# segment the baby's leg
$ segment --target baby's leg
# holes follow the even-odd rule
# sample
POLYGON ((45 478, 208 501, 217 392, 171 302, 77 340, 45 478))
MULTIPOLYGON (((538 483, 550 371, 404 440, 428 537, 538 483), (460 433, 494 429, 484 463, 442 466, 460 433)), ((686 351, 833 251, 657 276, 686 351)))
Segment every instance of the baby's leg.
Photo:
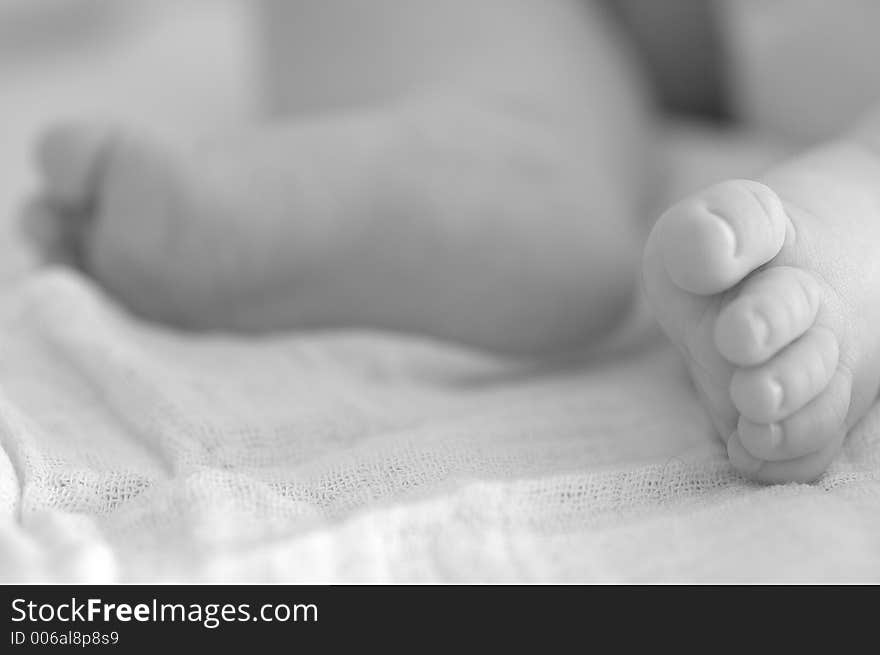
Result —
POLYGON ((699 392, 738 471, 765 482, 808 481, 820 476, 836 453, 845 435, 864 415, 877 396, 880 377, 880 115, 841 139, 802 155, 768 172, 760 181, 730 180, 680 202, 660 217, 647 244, 644 259, 644 283, 660 324, 682 351, 699 392))
POLYGON ((414 331, 494 349, 526 353, 580 346, 619 318, 630 302, 636 256, 635 205, 620 151, 583 153, 571 131, 533 114, 484 101, 437 97, 397 103, 387 109, 270 127, 218 145, 206 145, 183 155, 122 132, 79 126, 59 127, 47 133, 40 150, 46 188, 30 219, 51 223, 79 255, 85 270, 136 311, 149 317, 197 328, 265 330, 358 326, 414 331))
POLYGON ((124 131, 70 126, 50 130, 40 148, 45 190, 31 213, 42 217, 43 232, 77 254, 84 268, 133 309, 146 316, 199 328, 266 330, 359 326, 414 331, 492 349, 528 353, 579 347, 614 323, 626 309, 632 292, 645 131, 636 77, 600 18, 578 0, 538 3, 527 0, 383 0, 375 2, 300 0, 294 4, 310 50, 286 63, 301 74, 298 85, 315 120, 295 119, 186 152, 174 151, 124 131), (343 58, 359 74, 327 78, 320 62, 343 58), (373 75, 369 89, 354 83, 373 75), (357 34, 346 37, 356 16, 357 34))

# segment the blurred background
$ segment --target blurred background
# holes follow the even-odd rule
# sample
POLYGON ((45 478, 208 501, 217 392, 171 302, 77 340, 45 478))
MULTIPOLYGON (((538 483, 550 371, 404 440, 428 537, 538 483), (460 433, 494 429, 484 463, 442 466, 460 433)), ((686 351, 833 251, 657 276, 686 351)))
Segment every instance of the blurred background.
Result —
MULTIPOLYGON (((151 131, 186 138, 195 131, 212 132, 257 119, 275 110, 308 112, 307 97, 317 98, 328 106, 345 100, 331 95, 345 85, 324 89, 324 79, 352 67, 353 73, 345 84, 371 85, 369 71, 356 68, 348 48, 322 48, 322 66, 295 66, 311 46, 329 41, 356 44, 360 22, 371 10, 350 0, 344 11, 358 13, 346 21, 346 33, 329 35, 309 21, 295 20, 303 3, 281 0, 0 0, 0 281, 7 280, 28 266, 26 249, 15 247, 14 217, 19 203, 34 184, 31 151, 35 135, 56 119, 87 118, 148 125, 151 131)), ((700 15, 716 14, 723 51, 724 96, 727 116, 734 119, 741 131, 691 122, 669 142, 672 155, 670 194, 676 196, 688 188, 755 168, 744 160, 763 163, 779 155, 776 144, 798 147, 832 135, 880 99, 880 40, 876 36, 880 20, 880 2, 869 0, 721 0, 711 3, 693 0, 605 0, 609 5, 634 19, 632 24, 650 36, 661 25, 673 25, 680 39, 688 40, 687 25, 700 15), (669 11, 680 18, 668 20, 669 11)), ((699 43, 689 42, 689 59, 698 59, 699 43)), ((677 62, 677 66, 694 69, 693 62, 677 62)))
POLYGON ((97 117, 132 124, 149 124, 151 130, 173 135, 218 129, 257 117, 263 110, 258 41, 257 3, 231 0, 0 0, 0 281, 9 279, 28 266, 26 250, 14 246, 18 239, 13 220, 25 192, 35 185, 31 151, 34 137, 54 119, 97 117))

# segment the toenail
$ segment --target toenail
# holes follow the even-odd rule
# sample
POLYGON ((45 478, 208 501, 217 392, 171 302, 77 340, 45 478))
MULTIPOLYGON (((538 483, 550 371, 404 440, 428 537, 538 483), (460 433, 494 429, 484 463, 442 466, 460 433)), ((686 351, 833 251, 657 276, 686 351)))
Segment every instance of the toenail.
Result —
POLYGON ((778 423, 774 423, 768 425, 769 431, 768 440, 771 448, 776 449, 781 445, 784 436, 782 428, 778 423))
POLYGON ((739 253, 739 246, 737 236, 733 228, 730 223, 722 214, 717 211, 707 208, 706 210, 711 216, 715 218, 725 234, 725 238, 728 243, 732 256, 737 257, 739 253))
POLYGON ((773 407, 777 411, 781 411, 784 399, 784 392, 783 385, 777 380, 771 379, 768 384, 769 391, 773 407))
POLYGON ((769 340, 770 331, 770 327, 768 322, 764 316, 757 312, 752 312, 751 317, 750 324, 752 328, 753 336, 757 345, 766 346, 769 340))

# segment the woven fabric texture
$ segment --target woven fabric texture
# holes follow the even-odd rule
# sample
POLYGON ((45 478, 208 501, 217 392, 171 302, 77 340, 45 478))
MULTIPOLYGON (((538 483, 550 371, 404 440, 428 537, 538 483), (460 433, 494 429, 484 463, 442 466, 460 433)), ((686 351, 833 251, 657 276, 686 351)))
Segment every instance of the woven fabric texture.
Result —
POLYGON ((602 359, 538 368, 410 338, 364 334, 308 335, 250 340, 221 335, 195 336, 149 326, 126 315, 93 285, 73 273, 49 270, 14 286, 0 300, 0 578, 6 581, 484 582, 880 581, 880 414, 869 414, 825 477, 815 485, 756 486, 736 476, 697 403, 675 354, 660 341, 637 344, 602 359))

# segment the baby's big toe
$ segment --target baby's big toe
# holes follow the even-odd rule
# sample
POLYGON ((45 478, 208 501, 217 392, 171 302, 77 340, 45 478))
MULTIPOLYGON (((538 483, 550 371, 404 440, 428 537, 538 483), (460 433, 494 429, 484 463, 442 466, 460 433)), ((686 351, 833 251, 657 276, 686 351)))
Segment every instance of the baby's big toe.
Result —
POLYGON ((43 176, 45 197, 57 208, 67 211, 83 211, 91 206, 98 185, 101 170, 111 138, 110 128, 84 124, 60 124, 46 131, 39 140, 37 147, 37 162, 43 176))
POLYGON ((658 219, 653 235, 669 276, 681 288, 692 293, 707 295, 725 291, 739 282, 754 270, 776 256, 784 242, 787 224, 781 202, 773 191, 759 183, 746 180, 734 180, 721 183, 675 205, 658 219))

